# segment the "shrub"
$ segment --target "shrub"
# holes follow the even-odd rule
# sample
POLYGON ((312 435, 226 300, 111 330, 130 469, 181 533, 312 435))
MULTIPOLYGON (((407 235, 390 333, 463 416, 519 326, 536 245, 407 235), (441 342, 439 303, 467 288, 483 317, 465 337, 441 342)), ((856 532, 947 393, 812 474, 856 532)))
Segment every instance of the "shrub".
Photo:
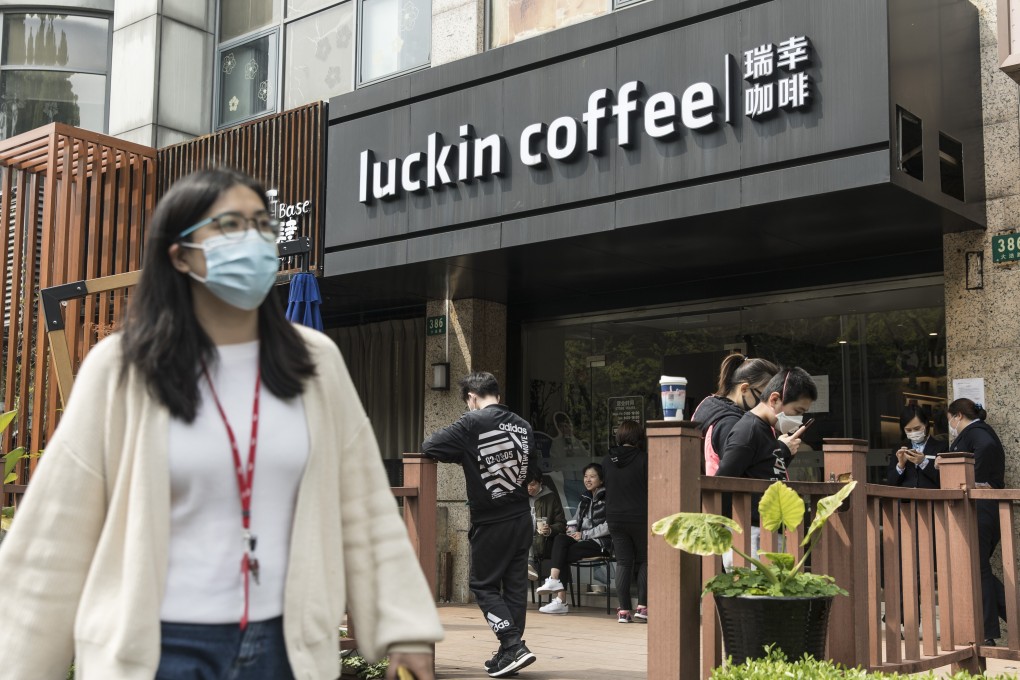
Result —
MULTIPOLYGON (((797 661, 788 661, 781 650, 771 649, 765 658, 749 660, 740 665, 726 665, 715 669, 711 676, 711 680, 774 680, 778 678, 788 678, 800 680, 907 680, 935 680, 939 677, 932 672, 921 675, 903 675, 895 673, 868 672, 860 668, 849 669, 827 660, 818 660, 806 655, 797 661)), ((986 680, 1006 680, 1012 676, 974 676, 964 670, 943 680, 969 680, 973 678, 982 678, 986 680)))

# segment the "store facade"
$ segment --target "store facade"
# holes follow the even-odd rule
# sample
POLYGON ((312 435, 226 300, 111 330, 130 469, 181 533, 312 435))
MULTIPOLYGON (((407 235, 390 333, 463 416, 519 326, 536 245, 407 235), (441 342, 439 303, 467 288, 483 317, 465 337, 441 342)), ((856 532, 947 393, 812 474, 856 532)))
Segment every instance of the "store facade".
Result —
MULTIPOLYGON (((655 394, 660 373, 688 376, 691 402, 712 391, 720 359, 733 349, 806 368, 827 385, 813 436, 862 436, 878 451, 895 437, 894 417, 908 400, 942 405, 946 397, 943 235, 984 228, 984 176, 977 12, 970 2, 780 0, 762 3, 649 3, 330 100, 323 283, 338 308, 357 311, 423 303, 429 316, 445 316, 447 335, 428 339, 426 363, 448 361, 457 369, 492 369, 504 381, 507 400, 545 435, 540 442, 546 469, 562 474, 569 506, 580 466, 606 452, 614 422, 625 416, 660 417, 655 394)), ((426 396, 426 431, 456 416, 455 398, 426 396)), ((444 497, 454 505, 460 492, 451 478, 444 497)))

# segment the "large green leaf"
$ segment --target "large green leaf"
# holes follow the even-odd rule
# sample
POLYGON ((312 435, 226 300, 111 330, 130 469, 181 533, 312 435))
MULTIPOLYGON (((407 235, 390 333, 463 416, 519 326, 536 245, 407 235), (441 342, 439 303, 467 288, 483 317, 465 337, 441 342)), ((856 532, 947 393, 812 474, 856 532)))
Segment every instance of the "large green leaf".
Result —
POLYGON ((805 504, 797 493, 781 482, 775 482, 764 493, 759 504, 759 510, 762 530, 776 531, 784 527, 789 531, 795 530, 802 523, 805 512, 805 504))
POLYGON ((0 433, 2 433, 11 423, 17 415, 17 410, 12 410, 0 414, 0 433))
POLYGON ((17 462, 26 456, 24 447, 19 447, 9 452, 4 456, 3 475, 5 482, 3 483, 11 483, 6 481, 13 471, 17 462))
POLYGON ((760 552, 759 551, 758 556, 767 560, 778 568, 787 571, 789 571, 793 569, 795 562, 794 556, 788 553, 760 552))
POLYGON ((660 535, 672 546, 690 553, 703 556, 714 555, 721 555, 732 547, 732 531, 742 532, 741 526, 730 518, 706 513, 678 513, 656 521, 652 526, 653 533, 660 535))
POLYGON ((840 489, 837 493, 819 500, 817 504, 815 516, 803 541, 801 546, 808 546, 811 542, 814 536, 825 524, 833 513, 839 508, 842 503, 850 494, 857 484, 856 480, 849 482, 840 489))

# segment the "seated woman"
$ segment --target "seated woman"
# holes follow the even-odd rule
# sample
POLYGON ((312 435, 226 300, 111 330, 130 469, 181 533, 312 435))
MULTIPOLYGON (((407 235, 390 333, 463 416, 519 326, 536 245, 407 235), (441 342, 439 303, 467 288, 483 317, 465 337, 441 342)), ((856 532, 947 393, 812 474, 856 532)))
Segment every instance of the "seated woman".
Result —
POLYGON ((565 601, 565 589, 570 583, 570 563, 584 558, 611 554, 611 541, 605 510, 605 490, 603 486, 603 472, 601 464, 593 463, 585 467, 583 482, 587 492, 580 499, 576 516, 567 528, 568 533, 555 536, 552 547, 552 566, 549 577, 535 592, 555 594, 550 603, 540 608, 540 612, 548 614, 567 614, 569 609, 565 601))
POLYGON ((551 558, 553 539, 563 534, 566 528, 565 513, 556 487, 549 479, 545 478, 540 468, 536 464, 528 467, 527 478, 527 487, 535 530, 528 569, 528 578, 533 581, 538 580, 542 560, 551 558))

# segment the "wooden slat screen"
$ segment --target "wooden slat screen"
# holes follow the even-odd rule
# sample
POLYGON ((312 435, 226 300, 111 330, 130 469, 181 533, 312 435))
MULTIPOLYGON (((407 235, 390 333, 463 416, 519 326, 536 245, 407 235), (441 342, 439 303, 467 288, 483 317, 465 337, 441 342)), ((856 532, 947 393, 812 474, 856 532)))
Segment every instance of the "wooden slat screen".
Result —
MULTIPOLYGON (((45 448, 46 440, 58 422, 60 400, 37 297, 41 288, 138 269, 145 227, 151 216, 156 188, 156 150, 61 124, 52 124, 0 142, 0 208, 3 249, 4 324, 3 351, 0 355, 0 389, 3 410, 18 409, 18 418, 0 439, 0 451, 22 446, 33 452, 45 448)), ((67 302, 64 317, 71 361, 75 372, 91 347, 116 327, 125 310, 125 291, 114 291, 67 302)), ((17 483, 3 487, 5 492, 21 492, 30 471, 19 469, 17 483)))
MULTIPOLYGON (((227 166, 249 174, 257 179, 270 191, 276 190, 278 202, 293 205, 308 201, 309 215, 294 216, 294 230, 286 236, 288 240, 306 237, 311 239, 312 250, 308 257, 309 270, 319 275, 321 263, 326 131, 326 105, 320 101, 216 133, 158 150, 158 189, 160 197, 177 180, 192 172, 206 167, 227 166)), ((304 258, 295 257, 284 263, 284 272, 303 269, 304 258)), ((281 219, 286 225, 288 217, 284 215, 281 219)))

